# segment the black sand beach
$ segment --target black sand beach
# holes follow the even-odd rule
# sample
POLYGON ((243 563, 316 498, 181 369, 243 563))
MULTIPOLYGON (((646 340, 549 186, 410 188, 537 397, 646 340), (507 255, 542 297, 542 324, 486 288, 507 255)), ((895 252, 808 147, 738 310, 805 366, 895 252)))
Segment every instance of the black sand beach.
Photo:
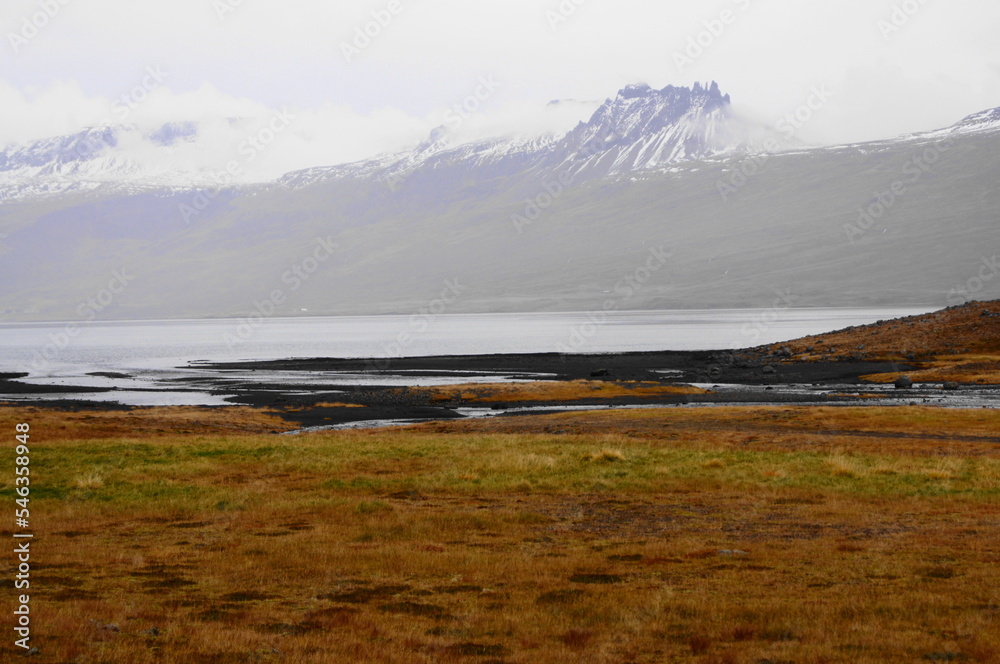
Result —
MULTIPOLYGON (((227 402, 276 411, 299 428, 345 425, 360 422, 446 419, 463 418, 463 408, 489 409, 497 416, 509 411, 546 412, 546 408, 702 405, 722 404, 855 403, 864 389, 831 395, 830 387, 863 386, 862 375, 909 370, 909 365, 871 361, 790 362, 763 350, 719 352, 668 352, 572 355, 548 354, 448 356, 373 360, 321 358, 193 365, 206 375, 177 380, 186 389, 225 396, 227 402), (667 386, 702 385, 705 394, 667 394, 588 398, 583 389, 579 398, 512 402, 499 398, 432 400, 426 390, 416 387, 334 383, 327 385, 284 382, 290 372, 317 375, 393 376, 414 381, 444 377, 475 385, 486 376, 508 381, 585 381, 630 385, 638 383, 667 386)), ((66 410, 129 408, 116 403, 73 400, 73 392, 114 392, 108 389, 26 384, 18 381, 22 374, 0 375, 0 394, 46 396, 33 405, 66 410)), ((914 391, 882 393, 881 399, 913 399, 914 391)))

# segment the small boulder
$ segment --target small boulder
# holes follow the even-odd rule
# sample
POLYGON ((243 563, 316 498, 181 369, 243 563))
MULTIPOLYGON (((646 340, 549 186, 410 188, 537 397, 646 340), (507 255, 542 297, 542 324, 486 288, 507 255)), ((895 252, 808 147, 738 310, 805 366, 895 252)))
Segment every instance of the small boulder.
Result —
POLYGON ((596 369, 590 372, 590 377, 605 377, 609 376, 609 370, 605 369, 596 369))
POLYGON ((906 376, 900 376, 894 383, 896 389, 909 389, 913 388, 914 382, 910 377, 906 376))
POLYGON ((947 391, 955 391, 960 389, 959 383, 952 381, 947 381, 942 385, 942 390, 947 391))
POLYGON ((777 373, 776 369, 772 366, 770 365, 766 365, 768 366, 763 367, 762 372, 766 375, 772 375, 777 373))

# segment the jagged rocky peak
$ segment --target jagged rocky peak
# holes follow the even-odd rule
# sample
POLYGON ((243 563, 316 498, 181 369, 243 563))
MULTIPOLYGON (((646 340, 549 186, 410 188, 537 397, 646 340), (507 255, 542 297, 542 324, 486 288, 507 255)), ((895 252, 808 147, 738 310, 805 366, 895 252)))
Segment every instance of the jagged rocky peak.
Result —
POLYGON ((679 102, 690 101, 703 98, 707 100, 714 101, 720 105, 729 104, 731 100, 729 94, 723 95, 717 82, 713 81, 704 85, 700 82, 695 82, 692 87, 667 85, 659 91, 644 83, 628 85, 618 93, 617 100, 644 99, 679 102))
POLYGON ((586 122, 582 122, 562 140, 555 154, 561 165, 577 172, 587 171, 594 177, 630 173, 746 149, 756 140, 755 135, 767 128, 749 126, 730 112, 730 96, 723 94, 715 81, 704 84, 698 82, 691 87, 670 85, 657 90, 646 84, 632 84, 620 90, 615 98, 606 100, 586 122))
POLYGON ((642 83, 640 84, 629 84, 618 93, 618 99, 632 99, 644 97, 654 91, 652 89, 648 84, 642 83))
POLYGON ((700 122, 718 115, 724 115, 731 102, 729 95, 723 95, 717 83, 713 81, 704 85, 698 81, 691 87, 670 85, 658 90, 646 84, 631 84, 622 89, 614 99, 608 99, 587 122, 580 124, 574 132, 600 129, 605 135, 628 136, 635 138, 654 135, 682 123, 700 122))
POLYGON ((723 95, 717 83, 713 81, 704 85, 698 81, 691 87, 670 85, 658 90, 646 84, 632 84, 622 89, 615 99, 609 99, 600 107, 586 124, 593 126, 601 125, 616 132, 631 133, 638 131, 649 133, 656 132, 685 120, 691 120, 708 115, 717 110, 724 110, 731 104, 729 95, 723 95))

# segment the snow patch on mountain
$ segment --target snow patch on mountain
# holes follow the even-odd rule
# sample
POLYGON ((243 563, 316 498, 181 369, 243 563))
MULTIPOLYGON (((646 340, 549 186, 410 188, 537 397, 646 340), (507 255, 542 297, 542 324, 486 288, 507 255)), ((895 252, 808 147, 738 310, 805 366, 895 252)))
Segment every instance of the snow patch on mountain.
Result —
POLYGON ((1000 128, 1000 107, 982 111, 968 116, 955 125, 954 129, 957 131, 976 131, 997 129, 1000 128))
POLYGON ((113 188, 117 191, 165 187, 186 187, 197 186, 207 181, 207 174, 176 166, 172 157, 180 146, 193 143, 197 136, 197 129, 190 123, 171 123, 146 135, 134 126, 90 127, 70 135, 45 139, 23 145, 16 145, 0 152, 0 201, 113 188))

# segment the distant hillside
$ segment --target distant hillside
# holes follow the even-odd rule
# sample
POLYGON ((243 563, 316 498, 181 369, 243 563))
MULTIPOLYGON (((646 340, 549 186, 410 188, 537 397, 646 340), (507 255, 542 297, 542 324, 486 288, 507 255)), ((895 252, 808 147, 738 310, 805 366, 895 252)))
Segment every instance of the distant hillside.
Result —
POLYGON ((874 357, 896 357, 902 360, 911 355, 918 358, 961 353, 1000 353, 1000 300, 970 303, 927 314, 880 322, 874 324, 854 327, 822 335, 807 337, 787 343, 770 346, 773 351, 787 346, 796 355, 804 356, 858 354, 874 357), (838 350, 834 353, 829 350, 833 348, 838 350))
POLYGON ((767 351, 779 358, 807 361, 854 360, 889 360, 917 367, 916 371, 881 375, 873 379, 881 382, 893 380, 902 373, 907 373, 915 380, 925 382, 952 381, 1000 384, 1000 300, 966 304, 927 314, 879 322, 765 347, 767 351))

